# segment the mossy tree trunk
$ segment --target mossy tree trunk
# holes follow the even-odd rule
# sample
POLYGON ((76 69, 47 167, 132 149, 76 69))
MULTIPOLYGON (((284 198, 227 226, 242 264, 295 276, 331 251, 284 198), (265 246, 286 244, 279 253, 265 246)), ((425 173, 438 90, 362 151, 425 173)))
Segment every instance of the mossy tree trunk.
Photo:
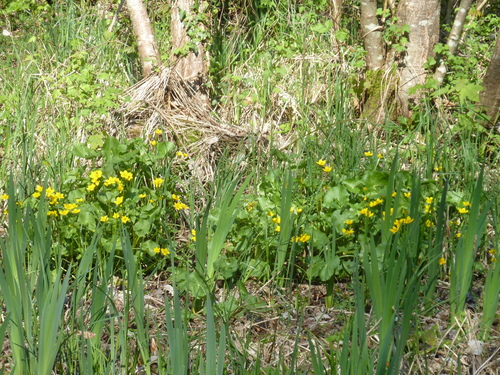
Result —
POLYGON ((434 54, 433 50, 439 39, 440 0, 401 0, 394 10, 394 2, 382 2, 374 0, 362 0, 361 7, 361 22, 365 48, 367 52, 366 58, 367 70, 365 85, 365 102, 361 117, 373 122, 379 123, 384 121, 385 117, 409 116, 412 105, 418 102, 419 98, 417 94, 410 94, 410 89, 416 85, 424 83, 427 75, 425 65, 429 57, 434 54), (383 9, 382 15, 376 10, 383 9), (382 32, 385 27, 385 39, 382 32))

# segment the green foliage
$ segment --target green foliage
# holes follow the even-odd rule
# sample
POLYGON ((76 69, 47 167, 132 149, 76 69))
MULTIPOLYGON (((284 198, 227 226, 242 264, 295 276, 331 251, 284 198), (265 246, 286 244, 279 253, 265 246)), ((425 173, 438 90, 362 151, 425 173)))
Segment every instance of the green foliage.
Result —
POLYGON ((81 160, 86 160, 78 167, 67 171, 57 190, 41 181, 27 199, 23 201, 23 205, 39 210, 42 202, 48 204, 47 214, 51 223, 54 237, 58 239, 59 246, 53 248, 68 261, 78 259, 82 256, 95 232, 99 227, 102 232, 101 246, 109 252, 115 247, 122 248, 115 236, 122 227, 128 227, 131 233, 131 242, 138 260, 153 259, 160 253, 164 254, 175 250, 175 226, 164 226, 164 220, 178 221, 180 212, 188 208, 180 199, 181 193, 176 190, 177 176, 170 172, 175 160, 179 160, 179 172, 183 167, 183 154, 175 155, 173 143, 154 140, 150 142, 137 138, 126 141, 120 141, 116 138, 97 135, 89 138, 86 144, 79 143, 74 145, 73 154, 81 160))

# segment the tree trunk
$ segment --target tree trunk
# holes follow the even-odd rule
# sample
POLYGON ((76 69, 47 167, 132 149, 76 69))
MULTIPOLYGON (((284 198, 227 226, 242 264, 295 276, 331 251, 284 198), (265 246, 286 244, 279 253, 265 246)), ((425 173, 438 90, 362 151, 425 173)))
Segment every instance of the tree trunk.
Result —
POLYGON ((200 4, 198 9, 194 10, 195 0, 172 0, 171 15, 171 32, 173 45, 175 69, 181 76, 184 79, 191 82, 197 82, 201 81, 207 70, 207 65, 204 56, 205 52, 203 44, 199 41, 193 41, 188 34, 188 31, 192 31, 196 28, 202 29, 203 25, 194 22, 194 17, 196 13, 202 13, 204 10, 200 4), (181 20, 181 13, 183 16, 181 20))
POLYGON ((334 30, 339 30, 340 28, 340 24, 341 16, 342 12, 343 0, 332 0, 330 5, 331 9, 333 26, 334 30))
POLYGON ((365 99, 361 117, 377 123, 384 121, 385 117, 410 116, 410 106, 419 100, 419 96, 415 94, 410 95, 409 90, 416 85, 425 83, 427 73, 423 66, 433 54, 433 50, 439 39, 439 23, 440 5, 439 0, 401 0, 395 10, 393 1, 385 1, 383 16, 377 17, 377 0, 361 0, 361 24, 364 37, 364 45, 367 52, 366 58, 367 68, 365 80, 365 99), (380 23, 393 31, 391 44, 386 47, 383 42, 382 33, 379 29, 380 23), (394 32, 394 28, 386 23, 392 19, 398 19, 399 31, 394 32), (408 34, 402 34, 403 28, 407 25, 410 30, 408 34))
POLYGON ((497 122, 497 118, 500 110, 500 32, 499 32, 494 50, 485 76, 483 80, 483 90, 480 94, 480 103, 485 109, 487 114, 490 118, 490 123, 496 126, 497 122))
POLYGON ((366 58, 367 69, 376 71, 382 68, 384 64, 384 58, 385 60, 382 33, 382 28, 379 24, 377 14, 377 0, 362 0, 360 9, 361 11, 361 24, 363 35, 364 47, 367 53, 366 58))
POLYGON ((440 12, 440 0, 402 0, 399 4, 397 13, 399 17, 399 22, 400 26, 409 25, 410 29, 409 38, 406 47, 406 51, 401 62, 402 67, 399 71, 399 85, 397 94, 397 98, 401 115, 406 116, 410 116, 410 105, 418 103, 419 95, 415 94, 410 95, 408 90, 418 84, 424 84, 427 74, 424 65, 427 61, 434 53, 434 46, 439 42, 440 12))
POLYGON ((161 58, 159 53, 154 35, 145 6, 142 0, 127 0, 127 7, 129 11, 134 33, 137 41, 143 77, 147 76, 152 72, 153 68, 161 63, 161 58))
MULTIPOLYGON (((458 43, 461 37, 468 12, 472 2, 472 0, 462 0, 455 18, 448 40, 447 44, 449 48, 449 52, 451 55, 455 55, 458 45, 458 43)), ((442 84, 445 75, 447 70, 444 60, 441 60, 439 66, 435 72, 434 77, 438 82, 438 84, 442 84)))

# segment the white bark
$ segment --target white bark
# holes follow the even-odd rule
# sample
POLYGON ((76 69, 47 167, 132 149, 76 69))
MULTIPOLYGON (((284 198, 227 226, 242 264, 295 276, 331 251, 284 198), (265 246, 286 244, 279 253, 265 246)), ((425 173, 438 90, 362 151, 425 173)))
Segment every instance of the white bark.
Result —
MULTIPOLYGON (((466 18, 472 2, 472 0, 462 0, 459 6, 448 40, 447 45, 448 45, 450 54, 455 55, 458 45, 460 39, 463 31, 466 18)), ((446 65, 444 60, 442 59, 439 66, 435 72, 434 77, 438 82, 438 84, 442 84, 447 71, 446 65)))
POLYGON ((127 7, 130 14, 133 30, 137 41, 143 76, 144 78, 152 72, 153 68, 161 63, 161 60, 152 28, 147 12, 146 8, 142 0, 127 0, 127 7))

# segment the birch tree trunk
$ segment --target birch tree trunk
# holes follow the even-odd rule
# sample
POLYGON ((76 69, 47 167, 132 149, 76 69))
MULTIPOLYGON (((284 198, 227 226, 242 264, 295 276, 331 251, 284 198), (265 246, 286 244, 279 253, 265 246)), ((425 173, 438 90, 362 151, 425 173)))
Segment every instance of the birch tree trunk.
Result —
POLYGON ((427 62, 428 58, 434 55, 434 47, 439 41, 440 15, 440 0, 402 0, 399 4, 397 13, 399 17, 399 25, 409 25, 410 29, 408 42, 406 46, 406 51, 401 62, 402 68, 399 69, 399 83, 397 95, 397 99, 399 103, 399 110, 401 115, 406 116, 410 114, 409 105, 416 104, 419 99, 419 94, 414 94, 410 95, 408 90, 418 84, 424 84, 427 74, 424 64, 427 62))
POLYGON ((136 37, 142 70, 143 77, 147 76, 152 72, 153 68, 161 63, 161 59, 146 8, 142 0, 127 0, 127 6, 130 16, 135 37, 136 37))
MULTIPOLYGON (((207 69, 206 61, 204 57, 205 53, 204 47, 202 43, 192 41, 188 34, 188 27, 204 27, 200 24, 192 25, 188 25, 187 20, 193 20, 195 0, 172 0, 171 15, 171 31, 174 53, 180 57, 174 56, 175 68, 182 78, 190 82, 200 81, 205 74, 207 69), (180 18, 182 13, 183 19, 180 18)), ((202 12, 205 10, 199 5, 200 8, 195 11, 202 12)))
POLYGON ((496 127, 497 122, 500 109, 500 32, 499 32, 493 54, 485 76, 483 80, 483 90, 480 94, 480 103, 485 109, 487 114, 490 118, 491 123, 496 127))
POLYGON ((367 69, 376 71, 382 68, 385 62, 385 58, 382 34, 382 28, 379 24, 377 14, 377 0, 362 0, 360 9, 361 11, 361 25, 363 33, 363 37, 364 47, 367 53, 366 58, 367 69))
MULTIPOLYGON (((448 40, 447 44, 449 48, 449 52, 451 55, 455 55, 458 45, 458 43, 461 37, 468 12, 471 6, 472 0, 462 0, 455 18, 448 40)), ((444 60, 441 60, 439 66, 435 72, 434 77, 438 82, 439 85, 441 85, 443 81, 446 74, 447 70, 444 60)))

